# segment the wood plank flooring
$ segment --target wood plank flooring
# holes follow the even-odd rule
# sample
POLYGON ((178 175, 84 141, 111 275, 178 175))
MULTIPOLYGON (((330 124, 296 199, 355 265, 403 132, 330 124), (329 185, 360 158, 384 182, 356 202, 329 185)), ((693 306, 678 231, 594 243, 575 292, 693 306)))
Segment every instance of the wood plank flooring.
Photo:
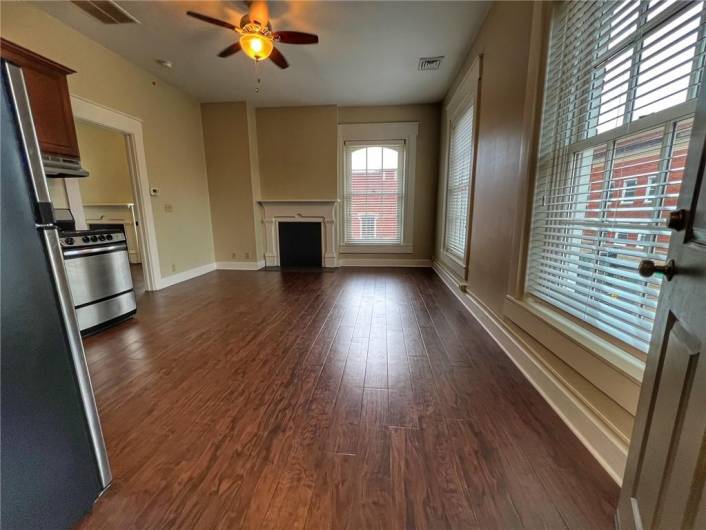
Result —
POLYGON ((342 269, 336 272, 252 272, 218 271, 156 293, 140 294, 137 318, 86 340, 86 352, 115 481, 79 528, 368 529, 611 529, 619 489, 497 346, 429 269, 342 269))

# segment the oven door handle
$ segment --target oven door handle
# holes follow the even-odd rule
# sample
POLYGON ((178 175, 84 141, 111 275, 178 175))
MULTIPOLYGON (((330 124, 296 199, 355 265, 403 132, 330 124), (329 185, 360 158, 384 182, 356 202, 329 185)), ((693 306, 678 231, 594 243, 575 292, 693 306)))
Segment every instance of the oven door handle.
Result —
POLYGON ((120 250, 127 250, 127 246, 123 243, 113 245, 97 247, 83 249, 79 249, 63 250, 63 255, 66 257, 70 257, 88 255, 108 252, 120 250))

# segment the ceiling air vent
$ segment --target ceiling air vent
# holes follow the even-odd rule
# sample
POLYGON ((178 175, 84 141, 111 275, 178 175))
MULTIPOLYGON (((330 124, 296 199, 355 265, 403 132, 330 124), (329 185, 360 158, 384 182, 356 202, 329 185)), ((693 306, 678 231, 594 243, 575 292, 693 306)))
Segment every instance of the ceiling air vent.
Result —
POLYGON ((441 62, 445 56, 437 56, 435 57, 423 57, 419 59, 418 68, 419 71, 432 70, 439 70, 441 62))
POLYGON ((115 2, 111 0, 71 0, 75 5, 104 24, 122 24, 139 23, 139 21, 122 8, 115 2))

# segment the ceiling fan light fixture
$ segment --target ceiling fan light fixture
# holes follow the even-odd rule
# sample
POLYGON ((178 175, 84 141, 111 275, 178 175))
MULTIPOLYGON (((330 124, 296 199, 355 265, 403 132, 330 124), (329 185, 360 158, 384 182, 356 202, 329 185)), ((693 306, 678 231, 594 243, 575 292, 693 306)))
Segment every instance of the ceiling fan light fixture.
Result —
POLYGON ((274 47, 272 39, 257 33, 246 33, 241 35, 240 40, 240 44, 243 51, 250 57, 256 61, 261 61, 268 58, 274 47))

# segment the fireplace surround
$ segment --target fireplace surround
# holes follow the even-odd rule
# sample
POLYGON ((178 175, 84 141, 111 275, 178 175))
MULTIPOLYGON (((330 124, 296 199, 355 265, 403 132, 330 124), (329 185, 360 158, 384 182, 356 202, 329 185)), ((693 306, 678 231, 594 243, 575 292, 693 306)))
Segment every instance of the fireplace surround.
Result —
POLYGON ((263 208, 263 219, 265 242, 265 262, 268 267, 280 266, 279 222, 288 222, 320 223, 321 227, 321 251, 323 258, 323 267, 338 267, 337 251, 335 242, 336 226, 335 214, 336 200, 263 200, 259 202, 263 208))

